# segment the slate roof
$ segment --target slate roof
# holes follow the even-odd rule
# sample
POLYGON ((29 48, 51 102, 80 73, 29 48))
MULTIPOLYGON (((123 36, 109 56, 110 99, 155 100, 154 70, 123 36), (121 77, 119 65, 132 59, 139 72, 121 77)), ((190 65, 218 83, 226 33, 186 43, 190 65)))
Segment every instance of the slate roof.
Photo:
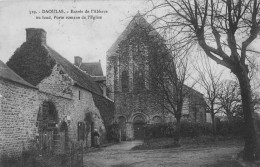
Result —
POLYGON ((81 70, 77 67, 73 65, 73 64, 63 57, 53 49, 47 45, 45 45, 51 57, 55 59, 56 63, 61 65, 72 79, 75 81, 75 84, 93 93, 95 93, 99 95, 102 95, 101 89, 100 88, 90 76, 81 70))
POLYGON ((105 81, 106 80, 106 76, 92 76, 92 79, 95 81, 105 81))
POLYGON ((89 75, 94 76, 103 76, 103 72, 102 70, 101 63, 99 62, 90 62, 86 63, 83 63, 80 65, 80 69, 87 72, 89 75))
POLYGON ((22 84, 22 85, 37 89, 37 88, 32 85, 31 84, 27 82, 17 74, 4 63, 0 60, 0 78, 14 82, 19 83, 17 84, 22 84))
POLYGON ((133 18, 125 29, 113 44, 107 52, 107 56, 113 56, 115 54, 119 44, 121 44, 119 43, 127 38, 127 37, 132 31, 135 27, 135 25, 138 25, 146 29, 149 33, 149 35, 153 36, 157 36, 161 39, 163 39, 159 33, 151 26, 151 24, 146 21, 139 12, 133 17, 133 18))

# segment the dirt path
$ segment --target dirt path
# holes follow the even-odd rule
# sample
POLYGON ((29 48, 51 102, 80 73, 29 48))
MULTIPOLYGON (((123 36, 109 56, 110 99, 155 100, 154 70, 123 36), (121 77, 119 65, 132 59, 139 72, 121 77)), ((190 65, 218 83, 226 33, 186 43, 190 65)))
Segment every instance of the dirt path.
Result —
POLYGON ((230 161, 232 155, 233 155, 240 151, 243 148, 235 146, 225 147, 217 146, 219 147, 195 148, 176 148, 166 149, 146 150, 142 150, 134 151, 129 149, 137 145, 142 143, 139 141, 132 142, 126 142, 108 147, 96 152, 88 153, 84 155, 84 163, 85 167, 184 167, 188 166, 193 167, 205 166, 210 167, 210 166, 217 167, 239 167, 239 164, 230 161))

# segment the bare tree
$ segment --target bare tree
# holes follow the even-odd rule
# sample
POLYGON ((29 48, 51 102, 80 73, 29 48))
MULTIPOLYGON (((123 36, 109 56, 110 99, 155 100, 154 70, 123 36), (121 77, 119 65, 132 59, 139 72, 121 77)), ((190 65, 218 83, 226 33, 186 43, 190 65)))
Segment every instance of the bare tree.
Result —
POLYGON ((214 70, 216 66, 210 65, 208 58, 207 57, 204 61, 202 60, 195 68, 198 73, 198 82, 201 87, 204 91, 205 93, 205 97, 204 97, 206 101, 207 107, 210 113, 212 121, 212 126, 213 136, 215 140, 216 138, 216 130, 215 115, 220 111, 219 108, 219 103, 218 98, 220 94, 221 89, 223 80, 223 71, 218 72, 217 70, 214 70))
POLYGON ((173 114, 176 119, 176 129, 174 139, 176 145, 180 145, 179 140, 180 142, 180 125, 182 114, 183 109, 185 101, 195 92, 192 88, 194 86, 195 82, 189 87, 185 85, 187 81, 191 75, 189 67, 189 59, 187 55, 189 55, 189 48, 183 49, 179 49, 174 45, 170 45, 172 46, 165 47, 164 51, 154 57, 151 58, 150 63, 151 61, 150 68, 150 75, 153 85, 157 88, 153 90, 159 91, 158 97, 160 97, 160 103, 169 113, 173 114))
POLYGON ((227 80, 222 84, 221 89, 218 97, 219 101, 219 104, 220 108, 225 115, 227 116, 228 120, 232 123, 234 118, 241 115, 240 111, 241 107, 241 98, 239 90, 239 86, 237 82, 232 80, 227 80))
POLYGON ((244 151, 244 160, 252 160, 259 159, 259 147, 257 137, 257 128, 255 123, 254 112, 252 101, 252 95, 249 75, 248 60, 250 55, 249 46, 258 36, 260 29, 260 0, 192 0, 164 0, 154 4, 152 11, 156 9, 165 11, 165 14, 159 16, 155 15, 157 20, 159 20, 161 28, 174 30, 180 44, 185 44, 190 43, 191 40, 196 41, 206 54, 206 55, 217 63, 229 69, 237 78, 239 82, 241 92, 243 113, 244 115, 245 129, 244 138, 245 142, 244 151))

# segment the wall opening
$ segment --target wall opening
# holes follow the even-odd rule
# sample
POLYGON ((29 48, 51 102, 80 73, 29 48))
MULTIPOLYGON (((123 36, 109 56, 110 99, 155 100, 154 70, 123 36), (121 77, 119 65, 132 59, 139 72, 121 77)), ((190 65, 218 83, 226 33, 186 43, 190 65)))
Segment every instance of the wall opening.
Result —
POLYGON ((127 71, 123 71, 121 77, 122 92, 128 92, 129 90, 129 77, 127 71))
POLYGON ((68 133, 68 127, 66 122, 64 120, 61 124, 60 129, 60 138, 61 146, 65 148, 62 149, 67 150, 68 150, 69 146, 68 144, 69 140, 68 133))
POLYGON ((58 113, 57 113, 55 105, 50 101, 45 101, 40 108, 40 109, 37 116, 37 124, 39 135, 39 146, 41 151, 50 151, 54 150, 55 141, 57 140, 58 131, 57 127, 58 117, 58 113))
POLYGON ((143 116, 142 115, 139 115, 135 116, 135 117, 133 121, 134 133, 134 139, 139 140, 143 140, 145 136, 144 125, 145 127, 145 120, 143 116))
POLYGON ((152 123, 154 124, 158 124, 163 122, 161 117, 159 116, 154 116, 152 119, 152 123))
POLYGON ((126 118, 123 116, 119 116, 118 119, 119 126, 121 134, 121 139, 122 141, 126 141, 126 118))

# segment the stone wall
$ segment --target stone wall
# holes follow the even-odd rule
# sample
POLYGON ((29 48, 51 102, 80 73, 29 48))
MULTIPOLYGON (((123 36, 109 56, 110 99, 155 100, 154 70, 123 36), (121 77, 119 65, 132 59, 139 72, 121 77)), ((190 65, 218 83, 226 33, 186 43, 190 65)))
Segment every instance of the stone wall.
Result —
POLYGON ((18 156, 21 154, 23 147, 26 148, 29 146, 31 140, 35 139, 35 135, 37 131, 36 124, 36 119, 39 108, 38 93, 37 89, 30 88, 16 83, 7 81, 0 79, 0 93, 2 97, 0 97, 0 155, 6 154, 9 156, 18 156))
MULTIPOLYGON (((170 54, 166 46, 160 37, 156 35, 150 35, 153 34, 140 24, 140 25, 137 24, 132 27, 131 31, 127 31, 128 33, 123 33, 124 37, 120 36, 122 40, 118 43, 113 52, 108 52, 107 59, 107 86, 110 92, 110 98, 114 99, 115 105, 116 117, 121 119, 121 124, 123 128, 125 125, 125 130, 121 130, 121 132, 126 133, 127 139, 131 139, 134 137, 133 128, 134 120, 136 116, 141 116, 145 119, 145 123, 153 123, 157 121, 168 122, 173 122, 175 119, 172 113, 168 112, 163 103, 165 104, 165 102, 161 93, 158 88, 158 83, 156 83, 156 76, 161 74, 158 70, 158 61, 160 61, 160 56, 166 55, 170 54), (125 120, 125 124, 122 124, 122 120, 125 120)), ((186 119, 190 121, 205 122, 204 116, 206 111, 198 104, 202 102, 203 98, 194 93, 191 97, 186 98, 183 107, 183 119, 186 119)))
POLYGON ((107 64, 106 79, 106 84, 108 91, 109 92, 107 92, 110 99, 114 100, 115 82, 115 66, 114 68, 116 61, 116 56, 110 56, 112 57, 107 57, 107 62, 106 60, 107 64))
MULTIPOLYGON (((94 127, 92 127, 92 129, 96 129, 103 135, 105 135, 106 130, 105 129, 104 122, 100 114, 100 112, 98 108, 96 106, 94 102, 92 93, 89 92, 82 89, 78 87, 73 87, 73 107, 71 111, 71 118, 73 123, 74 121, 74 125, 72 122, 71 126, 73 133, 71 137, 75 136, 74 137, 74 141, 77 134, 77 127, 76 123, 80 121, 84 121, 86 113, 92 113, 92 120, 94 123, 94 127), (79 93, 81 94, 79 100, 79 93)), ((89 134, 88 138, 88 142, 90 142, 90 133, 91 129, 88 129, 89 134)), ((90 122, 85 122, 89 125, 90 125, 90 122)), ((90 146, 90 143, 88 143, 88 146, 90 146)), ((103 137, 105 136, 100 136, 103 137)))
POLYGON ((126 117, 127 122, 132 122, 134 117, 136 113, 139 113, 143 115, 147 123, 150 123, 153 117, 155 116, 159 116, 163 118, 164 113, 163 112, 163 107, 158 103, 156 95, 148 92, 141 92, 137 93, 116 93, 115 96, 115 103, 116 115, 117 117, 122 116, 126 117))
MULTIPOLYGON (((109 99, 106 98, 99 95, 93 94, 94 102, 96 107, 98 108, 103 121, 104 121, 104 125, 106 128, 106 129, 114 122, 115 118, 114 119, 115 113, 115 109, 114 102, 109 99)), ((102 139, 105 143, 106 139, 106 138, 102 137, 102 139)), ((105 132, 104 135, 106 135, 105 132)))
POLYGON ((39 89, 41 91, 52 94, 53 95, 60 96, 66 98, 72 98, 72 87, 74 83, 72 79, 70 78, 61 65, 55 64, 50 75, 42 80, 37 86, 39 89))

